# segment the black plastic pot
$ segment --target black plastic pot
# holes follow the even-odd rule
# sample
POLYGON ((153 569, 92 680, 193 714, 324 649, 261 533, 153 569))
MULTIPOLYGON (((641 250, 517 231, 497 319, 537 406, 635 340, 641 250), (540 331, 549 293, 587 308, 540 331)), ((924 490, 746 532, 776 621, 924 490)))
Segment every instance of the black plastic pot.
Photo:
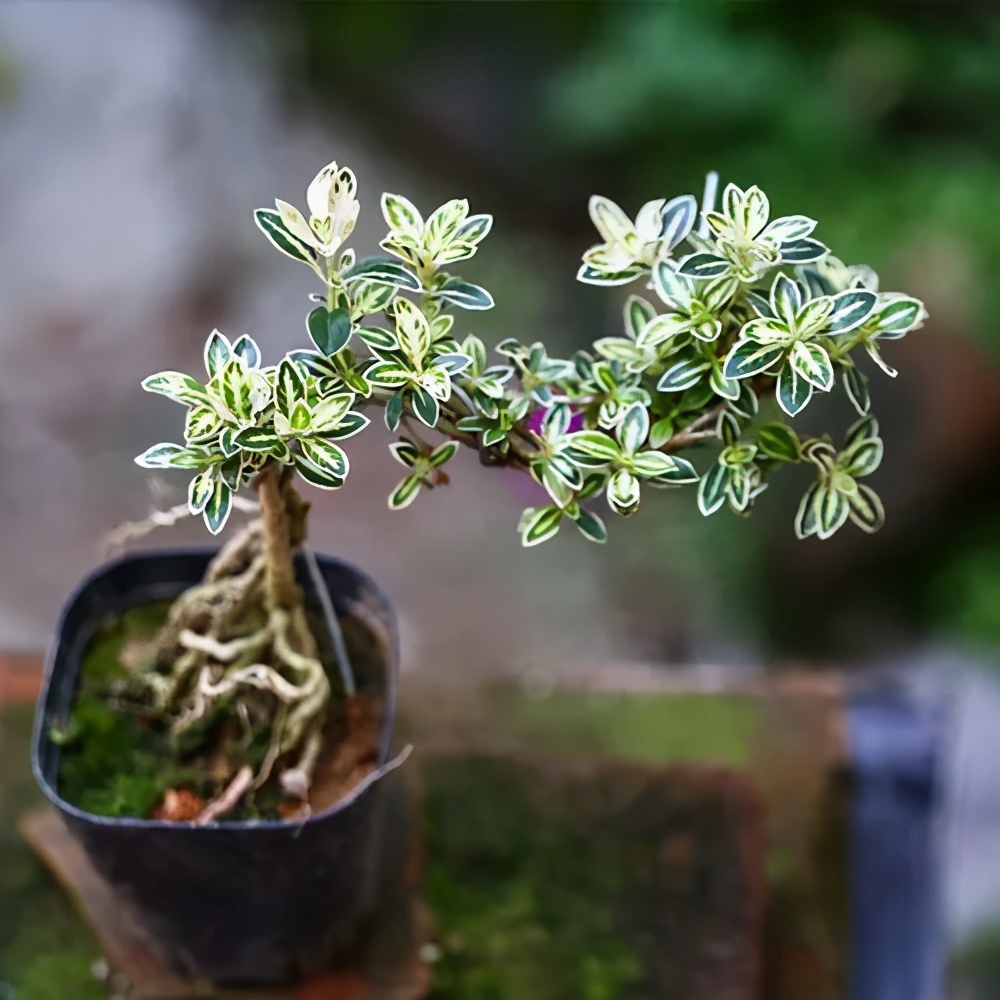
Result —
POLYGON ((274 983, 329 969, 348 960, 370 922, 373 908, 378 827, 375 814, 386 774, 400 762, 387 760, 396 702, 398 643, 393 607, 368 577, 343 562, 320 557, 319 564, 338 616, 359 619, 375 637, 383 655, 355 665, 358 692, 379 695, 385 704, 378 769, 345 800, 303 822, 261 821, 196 826, 151 820, 106 818, 84 812, 60 798, 58 786, 60 748, 47 737, 53 725, 64 725, 76 691, 84 652, 96 629, 133 606, 170 599, 201 579, 213 552, 207 550, 134 555, 103 567, 86 580, 64 607, 49 658, 36 716, 32 755, 36 779, 101 874, 133 905, 180 972, 222 983, 274 983))

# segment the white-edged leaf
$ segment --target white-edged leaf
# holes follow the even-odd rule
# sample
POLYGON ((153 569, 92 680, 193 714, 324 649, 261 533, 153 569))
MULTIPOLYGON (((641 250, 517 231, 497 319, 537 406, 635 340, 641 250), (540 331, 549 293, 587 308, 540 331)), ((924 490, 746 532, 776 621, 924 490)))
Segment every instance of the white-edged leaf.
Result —
POLYGON ((214 377, 229 360, 232 354, 232 346, 225 336, 215 328, 207 339, 204 351, 204 359, 205 367, 209 377, 214 377))
POLYGON ((808 404, 812 397, 814 390, 813 385, 799 374, 795 367, 786 363, 779 372, 776 390, 776 397, 782 410, 790 416, 794 417, 808 404))
POLYGON ((329 440, 317 438, 303 438, 298 442, 302 455, 310 464, 331 478, 345 479, 349 471, 349 460, 342 449, 329 440))
POLYGON ((870 399, 867 376, 863 373, 853 364, 842 366, 844 387, 851 402, 859 414, 863 416, 870 411, 870 399))
POLYGON ((419 493, 422 485, 422 478, 419 474, 406 477, 400 481, 390 494, 388 498, 388 508, 394 510, 403 509, 411 504, 419 493))
POLYGON ((266 209, 257 209, 254 213, 254 218, 257 225, 273 245, 280 251, 293 259, 309 264, 313 267, 317 266, 318 255, 315 249, 307 242, 291 233, 283 221, 279 211, 266 209))
POLYGON ((708 253, 696 253, 681 260, 678 267, 678 272, 682 275, 686 275, 698 279, 714 278, 726 274, 731 268, 731 264, 726 258, 708 253))
POLYGON ((381 207, 384 218, 391 229, 418 239, 422 234, 424 224, 421 214, 411 202, 403 196, 387 193, 382 194, 381 207))
POLYGON ((788 363, 797 371, 800 376, 822 391, 828 391, 832 388, 834 381, 834 371, 832 362, 825 348, 818 343, 798 341, 793 344, 788 356, 788 363))
POLYGON ((533 547, 553 537, 558 532, 563 512, 558 506, 549 505, 538 509, 528 508, 522 515, 519 527, 523 547, 533 547))
POLYGON ((668 252, 674 248, 687 237, 693 227, 698 215, 698 206, 697 201, 693 195, 688 194, 672 198, 662 209, 662 223, 659 236, 668 252))
POLYGON ((202 511, 204 521, 209 531, 213 535, 219 534, 227 521, 232 509, 233 490, 219 477, 214 483, 214 488, 202 511))
POLYGON ((634 403, 628 407, 623 418, 618 425, 617 434, 623 455, 635 455, 648 436, 650 423, 649 414, 645 406, 640 403, 634 403))
POLYGON ((717 462, 701 479, 697 495, 698 508, 703 516, 709 516, 721 508, 727 499, 727 489, 729 477, 729 469, 717 462))
POLYGON ((801 448, 799 439, 795 432, 785 424, 774 422, 761 427, 757 435, 757 442, 759 447, 764 454, 774 459, 787 462, 797 462, 801 456, 801 448))
POLYGON ((452 277, 434 291, 435 297, 442 299, 452 305, 469 310, 484 310, 492 308, 495 304, 492 296, 486 289, 454 277, 452 277))
POLYGON ((626 469, 619 469, 611 476, 607 486, 607 500, 612 510, 623 516, 629 516, 637 510, 640 502, 640 484, 638 478, 626 469))
POLYGON ((395 261, 385 258, 368 258, 357 263, 342 275, 344 281, 349 284, 364 279, 372 283, 388 285, 413 291, 420 290, 421 284, 418 278, 405 266, 395 261))
POLYGON ((833 296, 833 307, 828 320, 830 336, 834 336, 854 330, 865 322, 874 310, 877 299, 876 293, 862 289, 851 289, 833 296))
POLYGON ((150 392, 164 395, 176 401, 190 405, 211 405, 211 397, 204 387, 192 377, 180 372, 172 371, 165 371, 147 377, 141 384, 143 389, 150 392))
POLYGON ((598 544, 604 544, 607 540, 607 529, 601 518, 591 512, 581 508, 573 520, 583 536, 589 540, 598 544))
POLYGON ((885 521, 885 512, 881 500, 871 488, 864 484, 858 484, 857 491, 849 497, 849 515, 852 521, 863 530, 869 533, 873 533, 881 529, 885 521))

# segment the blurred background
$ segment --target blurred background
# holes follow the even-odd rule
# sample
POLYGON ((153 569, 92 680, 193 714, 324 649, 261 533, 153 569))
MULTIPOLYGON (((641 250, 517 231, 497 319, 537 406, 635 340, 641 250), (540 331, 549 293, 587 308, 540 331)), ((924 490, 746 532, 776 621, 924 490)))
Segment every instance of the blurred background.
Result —
MULTIPOLYGON (((629 664, 694 665, 721 677, 807 663, 812 669, 898 669, 949 713, 951 814, 946 923, 966 983, 1000 975, 989 929, 1000 917, 1000 789, 989 788, 1000 739, 1000 15, 991 4, 759 3, 587 4, 39 2, 0 5, 0 566, 0 649, 42 649, 68 590, 102 559, 100 540, 115 526, 184 500, 184 476, 150 480, 131 460, 150 443, 179 437, 180 408, 139 391, 140 378, 163 368, 197 371, 207 332, 252 333, 271 360, 303 342, 311 274, 273 251, 252 224, 251 211, 279 197, 300 204, 307 181, 332 158, 357 172, 363 212, 352 245, 370 254, 383 234, 378 194, 398 190, 426 210, 459 195, 496 218, 493 232, 467 270, 497 298, 492 314, 459 316, 458 331, 541 340, 565 354, 618 330, 624 293, 575 283, 578 256, 595 241, 585 204, 601 192, 634 213, 646 199, 700 190, 707 172, 767 190, 776 213, 819 218, 818 234, 843 260, 875 266, 884 286, 923 297, 932 318, 924 329, 885 349, 900 378, 871 374, 887 455, 872 484, 884 498, 889 523, 874 539, 848 526, 830 542, 796 542, 791 525, 804 480, 779 476, 745 524, 726 512, 702 520, 689 490, 653 497, 638 518, 613 521, 610 545, 599 549, 568 533, 540 549, 522 551, 514 527, 531 487, 466 455, 454 463, 453 487, 422 496, 406 513, 390 514, 383 500, 398 476, 379 430, 353 443, 351 482, 335 496, 312 492, 314 547, 359 563, 383 584, 403 614, 406 668, 449 680, 509 670, 537 681, 629 664)), ((845 427, 852 418, 838 396, 817 401, 803 418, 812 428, 845 427)), ((201 524, 184 523, 148 537, 149 545, 205 544, 201 524)))

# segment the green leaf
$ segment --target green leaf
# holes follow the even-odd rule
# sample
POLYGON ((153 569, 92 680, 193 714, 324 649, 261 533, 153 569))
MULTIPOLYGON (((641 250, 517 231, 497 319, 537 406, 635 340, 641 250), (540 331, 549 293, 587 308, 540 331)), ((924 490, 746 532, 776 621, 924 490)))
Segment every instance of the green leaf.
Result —
POLYGON ((268 427, 249 427, 240 431, 233 436, 234 443, 240 448, 256 452, 269 453, 276 451, 283 453, 287 452, 287 447, 273 429, 268 427))
POLYGON ((216 409, 205 406, 193 406, 188 412, 185 419, 185 437, 188 443, 202 443, 217 436, 222 425, 222 419, 216 409))
POLYGON ((487 290, 479 286, 464 281, 455 277, 451 277, 439 288, 434 291, 435 297, 442 299, 455 306, 469 310, 484 310, 492 308, 495 304, 493 298, 487 290))
POLYGON ((823 391, 828 391, 832 388, 834 380, 834 369, 828 353, 820 344, 810 342, 798 341, 793 344, 788 356, 788 362, 798 373, 801 377, 823 391))
POLYGON ((607 272, 587 263, 583 263, 577 273, 577 280, 583 283, 601 286, 614 286, 629 283, 643 273, 643 266, 638 263, 631 265, 627 268, 619 271, 607 272))
POLYGON ((457 452, 459 448, 458 442, 452 441, 446 441, 434 448, 431 452, 428 458, 428 463, 431 468, 436 468, 442 466, 450 460, 457 452))
POLYGON ((454 240, 474 245, 482 241, 491 230, 493 219, 491 214, 481 214, 468 217, 454 233, 454 240))
POLYGON ((757 435, 757 443, 763 453, 769 457, 783 462, 798 462, 801 457, 801 450, 799 438, 786 424, 774 422, 761 427, 757 435))
POLYGON ((215 477, 216 473, 214 469, 207 469, 194 476, 189 484, 188 495, 188 506, 192 515, 197 515, 202 513, 212 497, 215 489, 215 477))
POLYGON ((176 401, 190 405, 211 405, 211 397, 203 386, 192 377, 176 371, 165 371, 147 377, 141 384, 143 389, 150 392, 164 395, 176 401))
POLYGON ((247 335, 243 335, 233 344, 232 349, 233 354, 244 362, 244 366, 248 369, 256 369, 260 366, 261 357, 259 348, 255 341, 247 335))
POLYGON ((838 465, 852 477, 861 477, 869 475, 877 469, 881 463, 884 451, 883 441, 877 437, 858 440, 848 448, 840 457, 838 465))
POLYGON ((135 459, 136 464, 149 469, 169 468, 198 469, 210 463, 211 459, 210 453, 203 448, 190 448, 171 443, 160 443, 151 447, 135 459))
POLYGON ((278 410, 286 415, 290 415, 296 404, 305 399, 306 390, 303 370, 297 363, 286 357, 279 363, 275 376, 275 402, 278 410))
POLYGON ((796 316, 803 304, 801 291, 797 283, 785 275, 779 273, 773 282, 770 292, 770 302, 774 313, 790 327, 794 327, 796 316))
POLYGON ((648 301, 637 295, 632 295, 626 301, 623 312, 626 331, 632 340, 636 339, 642 330, 656 315, 655 309, 648 301))
POLYGON ((617 442, 607 435, 597 430, 582 430, 569 435, 567 439, 572 449, 592 458, 603 464, 614 462, 620 458, 621 450, 617 442))
POLYGON ((702 478, 700 482, 697 497, 698 507, 703 516, 709 516, 721 508, 727 498, 727 490, 729 478, 729 469, 717 462, 702 478))
POLYGON ((212 333, 207 340, 204 351, 204 361, 207 373, 212 378, 229 360, 232 354, 232 348, 227 338, 216 329, 212 333))
POLYGON ((821 242, 811 239, 800 239, 783 243, 780 247, 781 258, 784 263, 791 264, 803 264, 818 260, 828 253, 828 249, 821 242))
POLYGON ((366 370, 365 375, 368 381, 377 386, 392 388, 400 388, 412 381, 412 374, 393 362, 381 362, 366 370))
POLYGON ((650 485, 656 488, 664 488, 699 482, 700 477, 690 462, 677 456, 667 456, 671 459, 672 468, 667 471, 647 480, 650 485))
POLYGON ((437 398, 421 386, 414 386, 411 397, 411 405, 413 412, 422 423, 431 428, 436 427, 440 414, 440 404, 437 398))
POLYGON ((761 344, 752 340, 738 340, 725 359, 723 371, 728 378, 738 379, 750 377, 766 371, 784 356, 785 348, 780 344, 761 344))
POLYGON ((843 383, 849 399, 859 414, 863 416, 870 411, 870 398, 867 378, 854 364, 849 364, 842 367, 843 383))
POLYGON ((404 439, 398 442, 395 442, 389 445, 390 452, 397 461, 409 468, 415 468, 421 458, 421 451, 413 442, 408 439, 404 439))
POLYGON ((419 292, 421 285, 419 279, 403 265, 390 259, 373 257, 360 261, 342 275, 344 282, 350 284, 361 279, 365 279, 370 282, 419 292))
POLYGON ((233 490, 220 478, 215 481, 213 492, 203 508, 203 516, 205 524, 212 535, 220 534, 232 510, 233 490))
POLYGON ((795 534, 800 539, 805 539, 816 533, 818 526, 817 517, 816 502, 820 492, 820 487, 819 483, 813 483, 803 496, 798 508, 795 520, 795 534))
POLYGON ((671 250, 686 238, 690 232, 697 218, 698 208, 696 199, 691 195, 683 195, 671 199, 664 207, 662 211, 662 223, 659 237, 664 243, 667 250, 671 250))
POLYGON ((577 527, 583 536, 589 540, 598 544, 604 544, 607 540, 607 529, 601 518, 587 510, 581 508, 574 520, 577 527))
POLYGON ((652 448, 657 449, 661 447, 673 436, 675 427, 674 421, 670 416, 659 420, 652 424, 649 435, 649 443, 652 448))
POLYGON ((304 438, 298 442, 302 455, 310 464, 328 477, 344 480, 347 476, 349 471, 349 461, 342 449, 332 442, 324 439, 310 438, 304 438))
POLYGON ((717 277, 727 273, 731 269, 731 264, 727 259, 708 253, 697 253, 681 260, 677 273, 699 279, 717 277))
POLYGON ((832 536, 846 521, 850 512, 850 505, 847 498, 844 494, 828 485, 819 487, 814 503, 816 522, 816 532, 819 538, 824 540, 832 536))
POLYGON ((629 406, 617 429, 617 434, 623 455, 634 455, 645 441, 648 435, 650 424, 648 410, 640 403, 635 403, 629 406))
POLYGON ((657 451, 645 451, 636 455, 630 464, 631 470, 638 476, 642 478, 654 478, 668 475, 676 471, 676 461, 672 457, 657 451))
POLYGON ((328 490, 334 490, 343 486, 345 479, 340 476, 333 475, 315 466, 306 459, 304 455, 300 454, 296 456, 295 466, 297 471, 307 483, 321 489, 328 490))
POLYGON ((786 363, 779 373, 776 391, 776 397, 781 408, 784 412, 793 417, 805 407, 811 399, 814 391, 813 385, 801 376, 795 367, 786 363))
POLYGON ((343 416, 334 428, 322 431, 315 431, 316 419, 314 415, 314 432, 321 437, 338 440, 343 440, 351 437, 362 431, 370 422, 369 418, 362 413, 350 411, 343 416))
POLYGON ((849 515, 852 521, 863 530, 869 533, 873 533, 881 529, 885 521, 885 512, 881 501, 877 494, 869 487, 863 484, 858 484, 856 492, 849 497, 849 515))
POLYGON ((254 218, 257 225, 273 245, 280 251, 293 259, 309 264, 316 267, 318 258, 318 254, 314 249, 292 234, 285 226, 278 211, 266 209, 257 209, 254 213, 254 218))
POLYGON ((901 336, 913 328, 922 317, 923 309, 921 301, 905 296, 893 296, 890 300, 879 308, 876 316, 876 320, 879 331, 889 339, 893 339, 892 335, 901 336))
POLYGON ((829 334, 835 336, 854 330, 865 322, 875 308, 877 297, 874 292, 863 289, 852 289, 833 296, 833 309, 829 318, 829 334))
POLYGON ((552 537, 558 532, 563 513, 559 507, 551 505, 536 510, 529 508, 522 517, 519 528, 523 547, 532 547, 542 543, 552 537))
POLYGON ((349 311, 342 306, 331 311, 321 306, 308 313, 306 323, 309 336, 322 354, 329 356, 336 354, 345 346, 350 338, 352 327, 349 311))
POLYGON ((381 199, 381 207, 384 218, 391 229, 415 238, 420 238, 423 230, 423 220, 421 214, 411 202, 403 196, 384 193, 381 199))
POLYGON ((388 507, 393 510, 400 510, 410 505, 419 493, 422 485, 422 478, 418 474, 404 478, 393 490, 388 497, 388 507))
POLYGON ((397 393, 387 401, 384 412, 384 418, 386 426, 392 433, 397 432, 402 419, 404 402, 402 393, 397 393))
POLYGON ((327 435, 336 430, 354 402, 354 395, 350 393, 342 393, 326 397, 313 407, 310 423, 312 434, 327 435))
POLYGON ((657 390, 661 392, 679 392, 691 388, 701 380, 705 372, 711 368, 711 363, 704 358, 692 356, 676 363, 667 370, 660 379, 657 385, 657 390))
POLYGON ((611 477, 607 486, 607 497, 609 505, 615 512, 623 516, 629 516, 637 511, 640 503, 640 486, 638 478, 626 469, 618 469, 611 477))

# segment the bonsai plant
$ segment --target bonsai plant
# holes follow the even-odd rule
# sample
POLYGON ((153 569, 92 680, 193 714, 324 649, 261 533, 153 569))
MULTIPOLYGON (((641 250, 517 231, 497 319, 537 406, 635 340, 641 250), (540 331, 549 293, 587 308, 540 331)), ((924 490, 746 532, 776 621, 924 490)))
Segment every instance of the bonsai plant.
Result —
MULTIPOLYGON (((389 448, 406 473, 387 499, 391 509, 406 508, 423 489, 448 482, 445 468, 463 444, 475 450, 484 464, 522 469, 542 486, 548 501, 524 511, 518 528, 523 546, 539 545, 570 523, 589 541, 605 543, 604 507, 620 517, 636 514, 645 488, 689 488, 705 517, 725 507, 746 515, 778 467, 802 462, 816 473, 794 516, 797 536, 827 538, 849 521, 870 532, 883 524, 883 505, 862 479, 878 468, 883 448, 856 355, 865 351, 888 376, 896 374, 880 356, 880 341, 901 338, 926 317, 918 299, 881 290, 870 268, 842 264, 813 234, 817 223, 801 215, 772 218, 768 198, 756 187, 726 186, 718 209, 711 177, 700 211, 694 195, 649 201, 633 220, 607 198, 592 197, 589 212, 602 241, 585 253, 578 277, 587 284, 638 286, 623 304, 624 329, 567 358, 551 357, 543 344, 504 339, 491 360, 482 339, 464 332, 455 317, 494 306, 490 292, 453 274, 453 266, 473 256, 491 228, 491 215, 471 215, 466 200, 451 200, 425 218, 406 197, 384 193, 380 208, 390 231, 379 246, 388 256, 360 259, 345 245, 360 212, 353 172, 332 162, 308 186, 306 214, 285 201, 255 212, 255 222, 274 247, 314 272, 319 284, 305 322, 311 345, 268 365, 250 336, 231 341, 216 330, 206 340, 202 378, 168 370, 148 377, 142 386, 185 407, 184 443, 157 443, 136 459, 145 468, 189 471, 188 507, 215 536, 223 530, 240 490, 254 490, 260 513, 207 563, 203 579, 176 596, 161 627, 126 673, 100 691, 110 710, 133 712, 177 766, 197 761, 198 809, 177 818, 224 826, 227 815, 253 820, 240 804, 267 787, 273 792, 271 812, 256 812, 263 828, 279 814, 288 826, 307 824, 316 766, 345 732, 330 720, 351 718, 356 685, 322 572, 301 575, 296 561, 307 535, 308 505, 296 491, 296 478, 319 489, 341 489, 351 469, 344 442, 366 429, 376 407, 396 440, 389 448), (794 420, 815 395, 842 385, 859 417, 841 440, 802 436, 780 413, 794 420), (711 450, 697 469, 689 456, 711 450)), ((188 828, 161 811, 160 827, 188 828)), ((377 762, 352 774, 364 786, 377 762)))

